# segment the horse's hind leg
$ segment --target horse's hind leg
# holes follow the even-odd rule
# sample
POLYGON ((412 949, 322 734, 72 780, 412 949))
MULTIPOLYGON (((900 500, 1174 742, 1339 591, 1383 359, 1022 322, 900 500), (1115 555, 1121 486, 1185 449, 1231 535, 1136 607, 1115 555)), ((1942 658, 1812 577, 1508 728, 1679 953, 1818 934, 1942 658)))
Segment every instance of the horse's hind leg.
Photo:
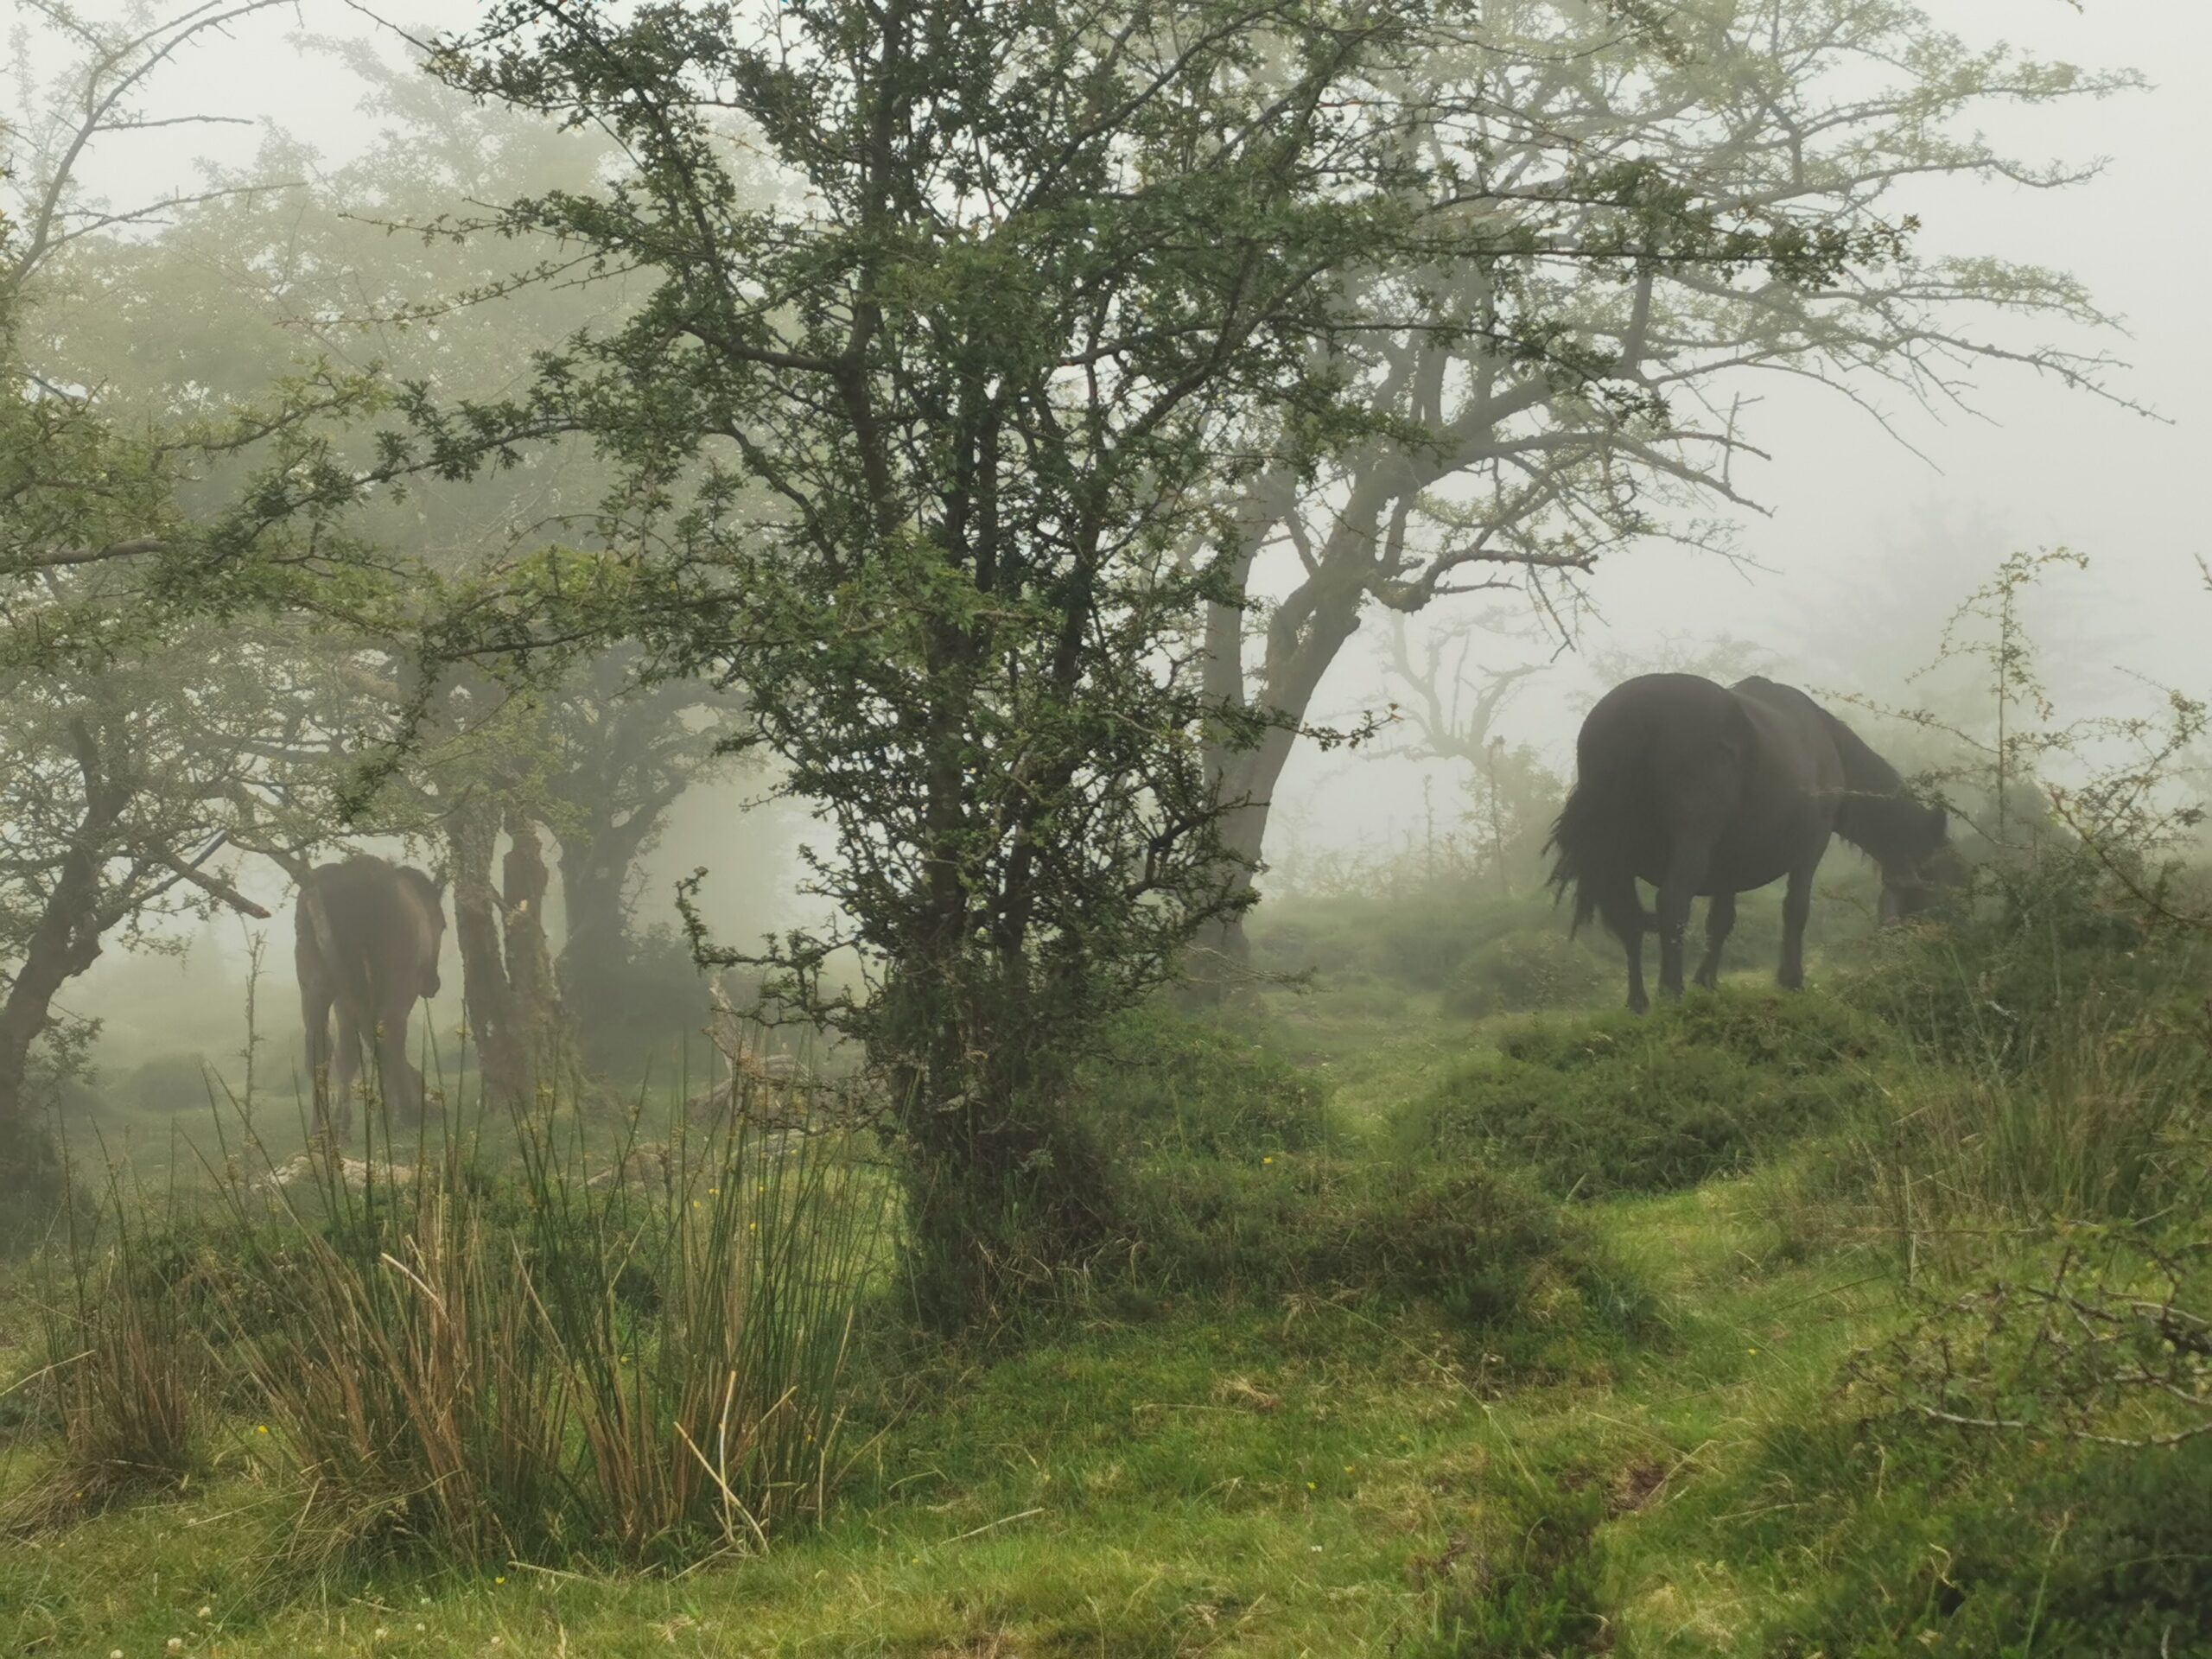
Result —
POLYGON ((1685 939, 1691 907, 1709 862, 1709 848, 1705 837, 1680 837, 1658 890, 1656 908, 1661 950, 1661 995, 1677 998, 1682 995, 1685 939))
POLYGON ((1709 903, 1707 919, 1707 947, 1705 955, 1694 976, 1694 983, 1710 989, 1716 985, 1721 962, 1724 944, 1732 929, 1736 918, 1736 895, 1731 892, 1714 894, 1709 903))
POLYGON ((1796 990, 1803 988, 1803 941, 1809 914, 1813 883, 1818 861, 1789 873, 1783 907, 1783 944, 1777 982, 1783 988, 1796 990))
POLYGON ((1643 969, 1643 931, 1639 925, 1624 939, 1628 974, 1628 1007, 1631 1012, 1640 1015, 1647 1012, 1649 1005, 1643 969))
POLYGON ((364 1035, 342 998, 338 1003, 338 1033, 331 1086, 332 1116, 340 1141, 350 1141, 353 1117, 353 1091, 361 1065, 361 1046, 364 1035))
POLYGON ((425 1098, 422 1075, 412 1064, 407 1047, 409 1003, 402 1002, 386 1010, 378 1027, 378 1044, 385 1099, 407 1115, 410 1122, 422 1122, 425 1098))
POLYGON ((328 1124, 331 1104, 331 1071, 333 1058, 329 1024, 333 1001, 328 987, 303 966, 301 976, 302 1014, 305 1036, 305 1061, 315 1125, 323 1127, 328 1124))

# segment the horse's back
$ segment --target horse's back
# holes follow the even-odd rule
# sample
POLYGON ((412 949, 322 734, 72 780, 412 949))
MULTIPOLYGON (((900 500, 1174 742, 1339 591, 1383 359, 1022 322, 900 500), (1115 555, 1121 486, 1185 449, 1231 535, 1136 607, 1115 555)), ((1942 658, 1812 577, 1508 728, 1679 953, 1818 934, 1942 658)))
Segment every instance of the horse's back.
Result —
POLYGON ((1834 717, 1803 690, 1758 677, 1751 677, 1727 689, 1739 701, 1756 734, 1760 759, 1771 786, 1804 795, 1814 795, 1827 798, 1841 791, 1845 773, 1835 741, 1834 717))
MULTIPOLYGON (((329 964, 375 1004, 412 1000, 428 961, 434 964, 438 931, 404 869, 373 855, 361 855, 345 861, 317 867, 310 875, 332 935, 331 948, 352 958, 350 964, 329 964), (344 969, 357 966, 358 978, 344 969)), ((306 938, 306 894, 302 895, 302 938, 306 938)))
POLYGON ((1648 797, 1688 794, 1719 802, 1732 792, 1732 781, 1747 760, 1751 737, 1738 699, 1729 690, 1701 677, 1681 673, 1656 673, 1633 677, 1612 688, 1592 708, 1578 738, 1578 767, 1584 777, 1615 775, 1648 797))

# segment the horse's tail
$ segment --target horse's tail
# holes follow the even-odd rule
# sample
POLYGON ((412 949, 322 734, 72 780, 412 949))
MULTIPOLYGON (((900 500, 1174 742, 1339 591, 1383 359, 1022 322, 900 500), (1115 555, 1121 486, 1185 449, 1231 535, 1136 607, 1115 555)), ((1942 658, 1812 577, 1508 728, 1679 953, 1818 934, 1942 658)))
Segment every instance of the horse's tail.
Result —
POLYGON ((1629 793, 1634 774, 1619 765, 1591 767, 1585 755, 1578 779, 1554 825, 1544 850, 1556 855, 1548 882, 1559 900, 1573 890, 1574 904, 1570 937, 1597 917, 1610 934, 1624 944, 1640 936, 1652 923, 1637 893, 1622 832, 1634 810, 1629 793))

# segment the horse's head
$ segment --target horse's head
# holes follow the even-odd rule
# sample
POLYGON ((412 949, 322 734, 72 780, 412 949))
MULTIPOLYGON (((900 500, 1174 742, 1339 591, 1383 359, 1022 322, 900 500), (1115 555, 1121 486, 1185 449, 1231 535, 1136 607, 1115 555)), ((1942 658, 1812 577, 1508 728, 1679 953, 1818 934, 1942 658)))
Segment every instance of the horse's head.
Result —
POLYGON ((1928 806, 1902 855, 1881 861, 1883 885, 1878 913, 1880 925, 1889 926, 1937 909, 1967 884, 1968 872, 1964 860, 1948 839, 1948 816, 1940 805, 1928 806))
POLYGON ((435 880, 417 869, 407 866, 401 870, 418 899, 426 931, 425 951, 418 995, 424 1000, 438 995, 442 982, 438 967, 446 922, 442 899, 446 884, 442 875, 435 880))

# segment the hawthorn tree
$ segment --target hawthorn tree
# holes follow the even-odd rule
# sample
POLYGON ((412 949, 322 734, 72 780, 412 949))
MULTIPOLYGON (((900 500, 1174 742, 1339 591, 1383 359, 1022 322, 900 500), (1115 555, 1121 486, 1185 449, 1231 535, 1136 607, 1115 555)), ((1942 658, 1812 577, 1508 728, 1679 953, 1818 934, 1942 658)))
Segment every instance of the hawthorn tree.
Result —
MULTIPOLYGON (((848 924, 788 936, 753 954, 777 996, 861 1039, 885 1077, 906 1166, 918 1297, 932 1314, 966 1313, 1103 1237, 1112 1217, 1106 1176, 1062 1095, 1096 1023, 1175 975, 1190 938, 1249 903, 1246 864, 1224 831, 1246 802, 1223 785, 1230 760, 1290 740, 1297 710, 1220 683, 1200 621, 1245 603, 1234 560, 1191 554, 1240 539, 1227 499, 1273 499, 1377 450, 1423 454, 1424 435, 1362 381, 1382 341, 1455 349, 1491 327, 1456 296, 1532 251, 1512 182, 1470 171, 1464 151, 1502 111, 1481 67, 1492 8, 1447 0, 1123 0, 1072 10, 1048 0, 796 0, 792 4, 501 0, 476 29, 439 42, 435 72, 467 92, 611 133, 627 163, 603 189, 539 192, 479 225, 503 234, 555 238, 599 268, 648 274, 656 285, 630 318, 543 358, 528 393, 486 403, 413 395, 385 463, 468 474, 550 432, 585 432, 620 468, 604 536, 626 582, 600 625, 645 641, 667 674, 709 673, 745 693, 757 734, 830 831, 809 868, 848 924), (825 965, 850 949, 869 978, 864 997, 825 990, 825 965)), ((1660 190, 1648 171, 1611 167, 1539 185, 1562 218, 1605 213, 1596 257, 1817 284, 1895 242, 1880 226, 1809 235, 1751 203, 1718 211, 1660 190)), ((1512 351, 1561 361, 1572 354, 1532 320, 1512 351)))
POLYGON ((115 208, 86 198, 75 171, 91 147, 144 126, 140 101, 150 77, 201 35, 261 7, 249 0, 218 16, 200 7, 169 22, 89 25, 65 7, 32 7, 64 34, 72 53, 50 102, 0 138, 0 1217, 26 1225, 60 1192, 54 1148, 37 1115, 36 1062, 79 1053, 86 1033, 56 999, 115 939, 143 944, 160 917, 215 906, 264 915, 229 875, 247 819, 278 845, 291 827, 287 809, 314 780, 275 764, 260 745, 271 699, 285 696, 295 659, 281 632, 245 622, 289 605, 305 611, 373 591, 333 515, 353 490, 327 445, 329 423, 361 411, 370 394, 359 380, 308 372, 234 408, 139 410, 66 372, 34 323, 67 293, 72 260, 98 241, 181 202, 115 208))
MULTIPOLYGON (((1971 406, 1980 371, 2016 369, 2098 391, 2110 359, 2039 342, 2029 330, 2107 323, 2079 283, 2063 273, 1985 257, 1917 257, 1898 198, 1920 179, 1948 175, 2054 189, 2094 171, 2013 160, 1974 125, 1983 110, 2106 96, 2140 83, 2132 73, 2094 73, 1961 40, 1915 4, 1840 0, 1691 0, 1662 8, 1503 0, 1412 72, 1408 104, 1440 112, 1412 131, 1434 206, 1480 214, 1493 229, 1492 257, 1440 259, 1417 271, 1389 260, 1350 276, 1342 304, 1383 325, 1328 340, 1329 368, 1386 422, 1372 440, 1340 446, 1315 467, 1286 456, 1225 490, 1227 528, 1197 556, 1215 583, 1207 627, 1206 686, 1217 701, 1277 715, 1268 739, 1250 746, 1230 726, 1209 754, 1232 861, 1248 873, 1262 861, 1272 795, 1319 687, 1365 617, 1378 607, 1404 617, 1454 595, 1518 581, 1549 620, 1572 629, 1578 583, 1605 557, 1655 540, 1725 552, 1737 517, 1755 509, 1733 463, 1761 454, 1757 391, 1777 377, 1816 384, 1887 422, 1901 405, 1971 406), (1771 256, 1752 263, 1716 257, 1732 237, 1749 237, 1771 256)), ((1235 909, 1204 937, 1198 971, 1232 976, 1246 949, 1235 909)))
POLYGON ((1497 649, 1505 619, 1491 613, 1433 633, 1414 646, 1402 616, 1394 618, 1384 663, 1389 683, 1404 697, 1395 705, 1404 736, 1391 747, 1391 753, 1458 764, 1467 798, 1465 818, 1472 842, 1471 875, 1505 899, 1534 884, 1538 855, 1560 793, 1560 781, 1531 746, 1509 741, 1499 718, 1521 688, 1548 664, 1523 660, 1499 668, 1475 667, 1478 659, 1497 649))

